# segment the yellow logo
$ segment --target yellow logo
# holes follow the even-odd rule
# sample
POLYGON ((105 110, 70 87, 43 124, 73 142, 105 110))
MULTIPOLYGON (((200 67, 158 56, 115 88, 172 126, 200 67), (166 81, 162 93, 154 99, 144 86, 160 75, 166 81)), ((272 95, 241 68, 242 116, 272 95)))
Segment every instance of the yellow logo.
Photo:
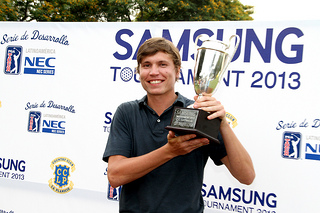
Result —
POLYGON ((53 191, 57 193, 64 194, 69 192, 73 189, 74 183, 69 179, 71 174, 75 170, 75 166, 73 162, 69 159, 65 157, 58 157, 51 162, 50 166, 53 171, 54 177, 49 180, 49 186, 53 191))
POLYGON ((232 128, 234 128, 238 125, 237 120, 232 114, 227 112, 226 115, 227 120, 229 124, 229 126, 230 124, 232 128))

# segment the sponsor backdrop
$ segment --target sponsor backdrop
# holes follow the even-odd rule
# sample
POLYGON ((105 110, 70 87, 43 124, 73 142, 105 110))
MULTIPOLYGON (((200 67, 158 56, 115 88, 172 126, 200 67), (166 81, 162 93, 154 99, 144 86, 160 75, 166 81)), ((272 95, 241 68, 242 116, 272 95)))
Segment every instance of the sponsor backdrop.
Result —
POLYGON ((170 40, 179 48, 183 62, 180 79, 176 86, 177 91, 190 98, 194 96, 192 71, 194 64, 195 40, 198 35, 203 34, 227 42, 231 34, 238 34, 242 41, 215 95, 225 106, 230 124, 251 155, 256 169, 256 179, 251 186, 242 185, 232 178, 225 167, 217 167, 211 162, 207 164, 202 193, 205 203, 205 212, 276 213, 301 212, 318 213, 317 203, 320 196, 319 170, 320 166, 320 118, 318 97, 320 90, 318 83, 320 76, 318 61, 320 46, 319 40, 320 30, 320 21, 270 22, 242 22, 185 22, 133 23, 24 23, 0 22, 0 110, 0 212, 117 212, 121 188, 113 189, 107 181, 107 164, 101 160, 116 107, 122 102, 141 98, 145 93, 139 83, 139 76, 135 74, 137 48, 148 38, 161 36, 170 40))

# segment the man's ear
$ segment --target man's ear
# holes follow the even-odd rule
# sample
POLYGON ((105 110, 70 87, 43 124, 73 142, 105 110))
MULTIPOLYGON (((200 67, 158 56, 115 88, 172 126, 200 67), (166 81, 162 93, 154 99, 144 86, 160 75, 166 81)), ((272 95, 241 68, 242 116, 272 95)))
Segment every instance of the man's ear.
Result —
POLYGON ((181 67, 178 67, 176 73, 176 81, 178 81, 180 77, 181 67))

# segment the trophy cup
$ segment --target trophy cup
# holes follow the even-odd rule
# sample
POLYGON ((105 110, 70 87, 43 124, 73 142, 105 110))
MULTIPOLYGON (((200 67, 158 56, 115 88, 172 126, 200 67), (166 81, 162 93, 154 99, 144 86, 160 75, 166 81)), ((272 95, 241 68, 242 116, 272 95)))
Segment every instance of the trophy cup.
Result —
MULTIPOLYGON (((225 71, 232 59, 238 47, 240 40, 239 35, 232 35, 229 39, 229 45, 217 40, 205 40, 199 48, 198 47, 195 61, 194 76, 194 88, 196 93, 200 98, 205 94, 212 94, 216 91, 225 71), (230 48, 232 40, 235 40, 235 44, 234 48, 230 48)), ((172 116, 170 125, 165 128, 174 131, 177 135, 191 134, 195 134, 199 137, 204 137, 214 142, 219 143, 217 138, 219 130, 221 119, 217 118, 211 120, 207 119, 208 114, 209 113, 201 109, 194 109, 191 105, 187 108, 179 107, 174 107, 174 112, 172 116)), ((195 45, 202 36, 202 35, 200 35, 196 38, 195 45)))

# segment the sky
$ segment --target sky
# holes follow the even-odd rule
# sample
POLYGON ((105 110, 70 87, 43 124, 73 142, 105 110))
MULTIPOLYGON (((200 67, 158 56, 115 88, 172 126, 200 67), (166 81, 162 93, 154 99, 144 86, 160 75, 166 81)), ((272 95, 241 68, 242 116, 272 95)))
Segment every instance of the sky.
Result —
POLYGON ((242 4, 254 6, 254 13, 252 16, 254 19, 254 21, 261 21, 292 20, 320 20, 320 14, 318 5, 317 0, 258 0, 239 0, 242 4))

